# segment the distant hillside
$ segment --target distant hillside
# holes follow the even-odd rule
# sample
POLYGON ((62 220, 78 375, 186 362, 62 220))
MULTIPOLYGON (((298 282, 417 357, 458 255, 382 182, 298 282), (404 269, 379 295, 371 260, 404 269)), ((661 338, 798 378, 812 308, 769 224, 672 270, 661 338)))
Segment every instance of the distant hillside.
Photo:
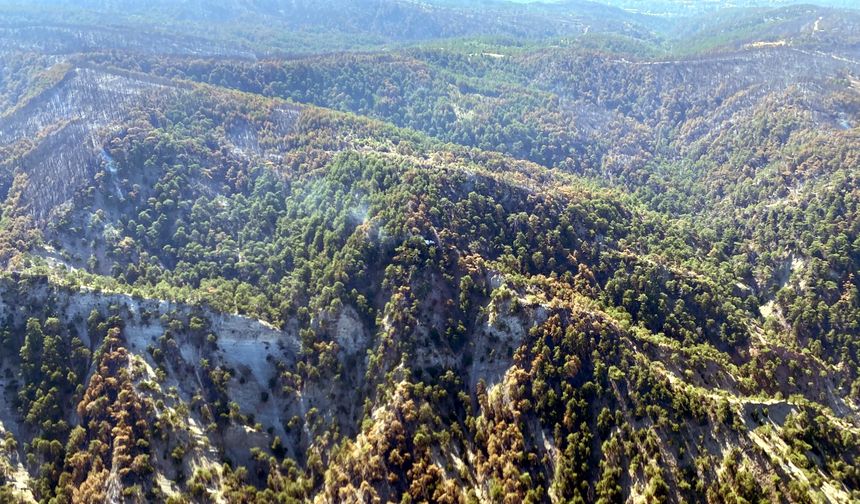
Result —
MULTIPOLYGON (((460 37, 490 36, 535 39, 579 36, 589 32, 623 33, 636 37, 649 37, 649 18, 628 13, 622 10, 590 2, 579 2, 558 6, 551 4, 516 4, 504 2, 486 2, 477 8, 397 0, 345 0, 309 1, 262 0, 249 2, 220 0, 213 2, 189 0, 152 2, 84 0, 42 0, 24 3, 13 0, 2 0, 0 6, 7 18, 40 25, 39 30, 84 30, 126 27, 147 32, 181 34, 216 41, 219 45, 238 44, 234 51, 258 53, 284 52, 288 53, 380 47, 413 42, 460 37)), ((107 38, 86 48, 93 51, 101 44, 113 44, 107 38)), ((181 46, 160 48, 161 51, 182 50, 181 46)))
POLYGON ((685 16, 701 14, 707 12, 712 12, 728 8, 737 10, 755 8, 775 8, 796 5, 814 5, 819 6, 852 9, 860 8, 854 0, 809 0, 805 1, 787 0, 735 0, 731 1, 721 0, 698 0, 694 1, 680 0, 596 0, 601 3, 638 13, 661 16, 685 16))

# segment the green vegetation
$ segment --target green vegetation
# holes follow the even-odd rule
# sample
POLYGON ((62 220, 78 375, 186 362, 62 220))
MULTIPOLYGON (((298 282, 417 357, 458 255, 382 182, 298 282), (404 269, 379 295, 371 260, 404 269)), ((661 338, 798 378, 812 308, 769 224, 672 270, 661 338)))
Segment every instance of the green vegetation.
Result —
MULTIPOLYGON (((514 6, 505 6, 487 32, 473 32, 460 6, 418 13, 394 2, 383 26, 407 16, 395 50, 252 60, 217 47, 191 51, 203 27, 213 27, 210 41, 243 41, 238 51, 283 50, 268 31, 294 23, 274 13, 266 30, 246 17, 194 21, 185 36, 166 23, 163 33, 140 33, 144 40, 172 40, 177 54, 139 49, 138 41, 29 59, 27 51, 51 53, 25 43, 1 56, 0 179, 4 200, 0 222, 0 409, 0 478, 0 502, 491 502, 851 502, 860 499, 860 214, 860 90, 848 46, 834 42, 845 26, 817 11, 781 10, 762 25, 757 11, 725 30, 723 17, 688 35, 686 50, 665 51, 670 41, 600 24, 591 35, 555 42, 559 23, 533 31, 557 6, 521 7, 532 16, 510 26, 514 6), (827 42, 794 27, 795 21, 832 30, 827 42), (785 36, 786 46, 747 46, 785 36), (415 34, 422 18, 436 31, 415 34)), ((317 32, 378 39, 380 29, 310 20, 317 32)), ((180 5, 153 10, 152 18, 191 15, 180 5)), ((67 26, 99 18, 96 4, 67 26)), ((146 23, 131 11, 122 23, 146 23)), ((52 17, 27 11, 47 27, 52 17)))

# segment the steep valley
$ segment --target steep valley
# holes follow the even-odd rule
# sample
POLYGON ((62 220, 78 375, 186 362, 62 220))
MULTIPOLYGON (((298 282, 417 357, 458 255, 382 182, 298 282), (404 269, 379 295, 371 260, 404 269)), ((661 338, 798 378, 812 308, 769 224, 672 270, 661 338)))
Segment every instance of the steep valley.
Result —
POLYGON ((425 6, 393 1, 373 3, 374 23, 357 28, 288 13, 333 13, 301 2, 154 2, 151 15, 104 1, 62 4, 76 15, 60 23, 52 11, 20 6, 0 32, 0 197, 0 502, 91 503, 112 502, 710 502, 857 502, 860 497, 860 94, 856 11, 790 7, 703 22, 679 41, 661 29, 669 22, 600 7, 492 5, 496 16, 478 28, 462 21, 485 15, 469 6, 425 6), (284 53, 295 33, 273 38, 260 19, 291 30, 386 39, 385 45, 331 53, 328 45, 284 53), (140 28, 127 39, 119 26, 140 28), (21 18, 43 28, 28 32, 21 18), (612 14, 598 25, 594 12, 612 14))

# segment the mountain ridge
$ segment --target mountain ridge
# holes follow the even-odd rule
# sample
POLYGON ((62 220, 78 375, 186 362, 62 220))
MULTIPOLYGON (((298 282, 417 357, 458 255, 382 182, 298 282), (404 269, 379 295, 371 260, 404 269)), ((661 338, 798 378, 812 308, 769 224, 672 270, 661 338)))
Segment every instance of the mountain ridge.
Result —
MULTIPOLYGON (((618 33, 563 41, 509 34, 502 39, 444 39, 382 51, 359 49, 256 60, 167 26, 160 37, 144 31, 110 44, 70 19, 71 40, 4 31, 8 46, 0 55, 0 197, 0 261, 0 502, 786 502, 852 502, 860 493, 860 298, 859 85, 852 16, 824 10, 780 9, 780 22, 763 25, 760 12, 692 28, 687 51, 618 33), (178 40, 176 52, 156 43, 178 40)), ((206 24, 222 42, 233 36, 206 24)))

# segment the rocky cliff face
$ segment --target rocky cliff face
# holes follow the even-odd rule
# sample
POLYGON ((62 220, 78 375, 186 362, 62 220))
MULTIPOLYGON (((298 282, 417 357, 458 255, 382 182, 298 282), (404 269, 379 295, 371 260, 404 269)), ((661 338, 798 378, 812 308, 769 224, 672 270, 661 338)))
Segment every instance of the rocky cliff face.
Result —
MULTIPOLYGON (((186 471, 192 475, 195 467, 218 465, 224 456, 247 466, 251 447, 269 447, 275 435, 285 439, 284 427, 293 415, 301 415, 309 406, 299 395, 285 396, 273 390, 272 383, 277 379, 277 369, 294 367, 299 346, 294 330, 277 330, 267 325, 245 317, 219 314, 165 301, 137 299, 130 296, 88 292, 67 292, 39 288, 30 290, 31 298, 10 300, 17 306, 51 306, 50 311, 65 325, 75 330, 85 345, 94 350, 103 344, 87 330, 87 320, 93 312, 118 315, 123 321, 124 342, 130 353, 128 365, 133 372, 138 394, 159 404, 155 413, 159 418, 171 417, 171 435, 187 449, 186 471), (199 365, 205 360, 212 368, 223 369, 232 376, 223 386, 227 400, 236 404, 243 418, 219 435, 205 430, 211 419, 203 419, 191 406, 206 385, 201 380, 207 379, 199 365), (175 326, 188 323, 193 319, 202 328, 177 330, 175 326), (167 373, 156 376, 156 370, 166 361, 167 373)), ((30 429, 12 415, 3 417, 3 428, 23 438, 30 429)), ((5 404, 12 412, 14 392, 4 391, 5 404)), ((66 421, 73 425, 79 422, 73 409, 66 413, 66 421)), ((164 474, 168 481, 178 478, 174 469, 164 474)), ((11 461, 23 460, 23 455, 12 452, 11 461)), ((301 445, 290 443, 291 449, 300 450, 301 445)), ((10 324, 23 323, 13 317, 10 324)), ((163 468, 170 468, 171 464, 165 461, 163 468)))

